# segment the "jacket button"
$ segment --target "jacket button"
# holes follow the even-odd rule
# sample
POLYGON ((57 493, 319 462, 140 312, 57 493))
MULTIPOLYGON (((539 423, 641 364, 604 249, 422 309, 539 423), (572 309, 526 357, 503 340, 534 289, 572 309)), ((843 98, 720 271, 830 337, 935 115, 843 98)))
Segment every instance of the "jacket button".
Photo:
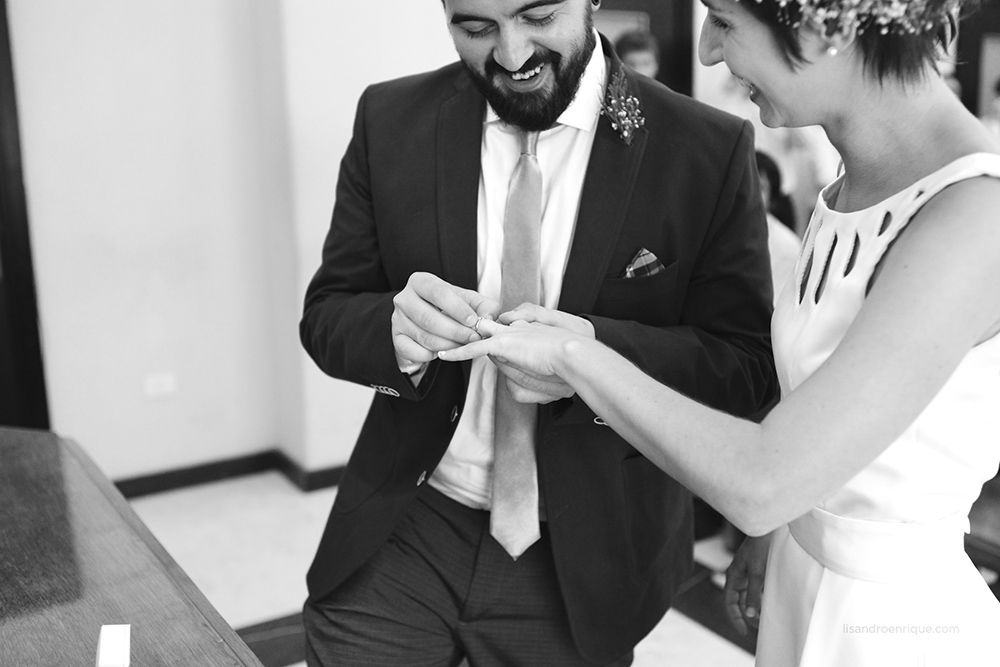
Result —
POLYGON ((453 424, 454 423, 458 417, 459 413, 458 406, 456 405, 451 409, 450 420, 453 424))
POLYGON ((422 471, 417 481, 417 486, 420 486, 425 482, 427 475, 426 471, 422 471))

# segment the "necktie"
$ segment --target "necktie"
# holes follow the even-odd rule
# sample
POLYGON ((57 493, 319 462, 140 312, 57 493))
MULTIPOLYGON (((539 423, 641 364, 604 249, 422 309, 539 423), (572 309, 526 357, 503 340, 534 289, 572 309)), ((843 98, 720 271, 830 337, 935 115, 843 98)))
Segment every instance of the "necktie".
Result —
MULTIPOLYGON (((497 374, 495 404, 493 486, 490 533, 515 560, 540 537, 539 518, 539 497, 535 451, 537 405, 516 403, 507 389, 502 374, 497 374)), ((539 133, 520 130, 521 153, 510 181, 504 224, 504 236, 501 265, 501 308, 505 311, 527 302, 539 303, 541 289, 539 245, 542 207, 542 177, 535 152, 539 133)))

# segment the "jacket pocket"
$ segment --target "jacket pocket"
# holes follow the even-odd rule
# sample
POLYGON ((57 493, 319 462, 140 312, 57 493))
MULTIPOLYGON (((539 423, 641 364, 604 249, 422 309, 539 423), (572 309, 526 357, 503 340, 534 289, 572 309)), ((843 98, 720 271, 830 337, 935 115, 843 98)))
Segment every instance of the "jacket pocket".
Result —
POLYGON ((673 323, 676 319, 680 301, 677 284, 678 264, 676 261, 659 273, 631 278, 615 278, 607 279, 603 282, 594 307, 594 314, 615 319, 626 319, 656 326, 662 326, 673 323))

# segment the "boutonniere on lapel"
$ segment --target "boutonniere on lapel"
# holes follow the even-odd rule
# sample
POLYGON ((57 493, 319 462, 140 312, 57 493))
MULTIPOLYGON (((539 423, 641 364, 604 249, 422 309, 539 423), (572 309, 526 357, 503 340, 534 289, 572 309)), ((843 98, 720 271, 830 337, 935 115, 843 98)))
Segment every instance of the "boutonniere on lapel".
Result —
POLYGON ((623 69, 618 69, 613 76, 602 104, 601 113, 609 118, 613 130, 618 131, 621 139, 628 147, 632 143, 636 130, 644 125, 645 121, 642 115, 638 98, 629 93, 628 82, 623 69))

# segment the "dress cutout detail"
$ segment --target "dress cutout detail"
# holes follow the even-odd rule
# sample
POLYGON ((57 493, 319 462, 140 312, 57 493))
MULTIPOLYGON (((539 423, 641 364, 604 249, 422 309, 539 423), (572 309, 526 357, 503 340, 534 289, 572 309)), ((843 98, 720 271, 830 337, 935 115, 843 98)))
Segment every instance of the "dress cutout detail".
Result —
MULTIPOLYGON (((1000 343, 999 334, 970 350, 936 397, 905 432, 876 459, 820 505, 774 533, 768 562, 757 654, 758 667, 803 667, 972 666, 997 664, 995 639, 1000 627, 1000 605, 963 550, 969 510, 984 484, 996 474, 1000 460, 1000 343)), ((864 303, 878 262, 914 215, 935 195, 952 183, 984 175, 1000 178, 1000 155, 979 153, 961 157, 878 204, 861 211, 842 213, 830 209, 843 177, 821 191, 793 274, 784 286, 775 311, 772 334, 777 369, 784 396, 813 374, 838 346, 864 303)))

